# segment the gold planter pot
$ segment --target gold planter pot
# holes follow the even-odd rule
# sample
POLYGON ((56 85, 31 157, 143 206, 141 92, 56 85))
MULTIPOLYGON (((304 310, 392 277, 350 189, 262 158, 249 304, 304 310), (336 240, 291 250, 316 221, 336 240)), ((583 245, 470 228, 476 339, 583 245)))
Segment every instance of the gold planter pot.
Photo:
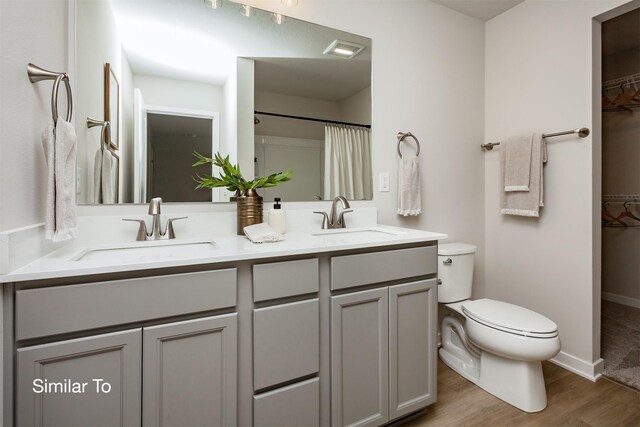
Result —
POLYGON ((244 235, 244 227, 264 222, 263 221, 263 198, 259 196, 255 189, 250 189, 245 192, 245 195, 237 198, 237 235, 244 235))

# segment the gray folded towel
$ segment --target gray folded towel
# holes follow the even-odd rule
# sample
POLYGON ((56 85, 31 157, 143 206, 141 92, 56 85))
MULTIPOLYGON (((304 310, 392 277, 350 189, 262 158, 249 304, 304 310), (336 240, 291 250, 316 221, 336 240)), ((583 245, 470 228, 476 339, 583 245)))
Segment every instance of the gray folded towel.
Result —
POLYGON ((510 192, 513 191, 530 191, 532 142, 536 135, 532 134, 511 137, 501 143, 501 153, 504 159, 504 191, 510 192))
MULTIPOLYGON (((543 192, 544 182, 543 167, 547 160, 546 142, 537 133, 533 138, 532 145, 529 186, 529 191, 501 191, 501 213, 503 214, 532 217, 539 217, 539 209, 544 205, 543 200, 543 192)), ((501 172, 504 189, 505 171, 505 158, 504 153, 501 148, 501 172)))

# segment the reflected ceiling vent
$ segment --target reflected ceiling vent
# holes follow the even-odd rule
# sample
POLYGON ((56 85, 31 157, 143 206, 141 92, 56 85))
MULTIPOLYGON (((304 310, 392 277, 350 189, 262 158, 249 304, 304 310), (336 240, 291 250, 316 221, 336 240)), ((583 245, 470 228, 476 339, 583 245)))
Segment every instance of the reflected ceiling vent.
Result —
POLYGON ((353 58, 365 48, 365 46, 351 42, 343 41, 339 40, 335 40, 322 52, 326 55, 330 55, 337 56, 342 58, 349 59, 353 58))

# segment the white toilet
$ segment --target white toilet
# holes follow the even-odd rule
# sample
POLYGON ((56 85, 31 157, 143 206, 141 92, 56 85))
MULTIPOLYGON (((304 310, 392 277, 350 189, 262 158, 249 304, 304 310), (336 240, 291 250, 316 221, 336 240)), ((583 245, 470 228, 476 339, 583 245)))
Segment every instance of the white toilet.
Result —
POLYGON ((443 362, 461 375, 502 400, 526 412, 538 412, 546 407, 547 401, 541 362, 555 356, 561 348, 557 325, 547 318, 531 310, 515 305, 489 299, 471 300, 474 256, 476 249, 474 245, 459 243, 440 244, 438 248, 439 277, 441 284, 438 288, 438 301, 449 309, 441 324, 441 347, 438 353, 443 362))

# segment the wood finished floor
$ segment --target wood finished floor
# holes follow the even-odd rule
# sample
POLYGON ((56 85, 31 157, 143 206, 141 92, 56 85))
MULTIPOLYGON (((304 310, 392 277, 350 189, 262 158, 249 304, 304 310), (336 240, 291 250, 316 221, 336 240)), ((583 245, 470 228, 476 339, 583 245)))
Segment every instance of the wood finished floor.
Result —
POLYGON ((427 426, 540 426, 640 426, 640 392, 629 388, 604 378, 595 383, 590 381, 548 362, 542 363, 547 389, 548 406, 544 411, 531 414, 522 412, 481 389, 457 374, 439 360, 438 371, 438 402, 429 409, 425 415, 407 422, 404 426, 412 427, 427 426))

